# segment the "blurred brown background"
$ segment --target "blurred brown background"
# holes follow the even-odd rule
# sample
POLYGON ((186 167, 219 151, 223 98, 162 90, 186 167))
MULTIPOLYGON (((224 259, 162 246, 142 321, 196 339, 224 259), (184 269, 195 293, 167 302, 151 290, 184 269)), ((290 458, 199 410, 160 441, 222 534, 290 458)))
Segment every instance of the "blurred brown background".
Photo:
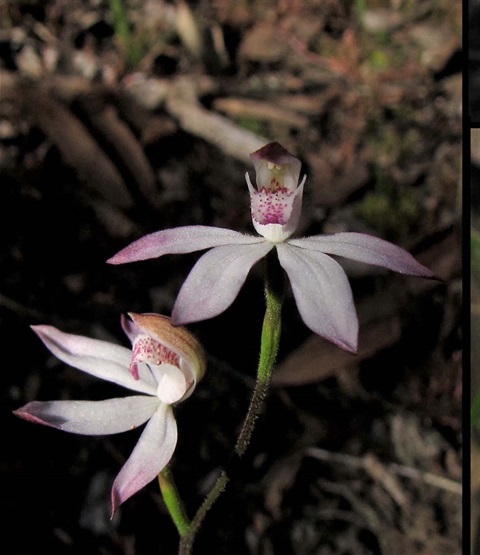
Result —
MULTIPOLYGON (((21 554, 33 545, 48 554, 172 554, 177 552, 177 536, 153 484, 130 500, 112 523, 108 518, 111 482, 137 439, 135 432, 104 438, 74 436, 14 419, 10 411, 33 399, 99 399, 122 394, 116 387, 89 378, 53 359, 28 327, 43 322, 70 332, 125 343, 119 324, 120 312, 170 312, 175 296, 199 254, 172 257, 119 267, 107 266, 104 261, 132 240, 158 229, 191 224, 215 225, 252 233, 244 173, 254 171, 247 154, 274 139, 301 158, 308 175, 300 235, 353 231, 368 232, 404 246, 445 280, 433 283, 345 262, 361 318, 360 353, 355 358, 312 336, 299 317, 290 292, 285 302, 282 344, 274 385, 240 473, 208 518, 197 541, 198 553, 232 554, 357 555, 458 555, 461 548, 461 207, 461 1, 327 0, 238 1, 20 0, 0 4, 0 299, 3 448, 0 474, 4 517, 0 525, 5 544, 21 554)), ((190 515, 198 507, 220 468, 226 463, 247 406, 256 365, 263 306, 261 265, 253 269, 236 302, 221 317, 191 326, 209 352, 209 371, 193 397, 176 410, 180 435, 172 466, 190 515)))

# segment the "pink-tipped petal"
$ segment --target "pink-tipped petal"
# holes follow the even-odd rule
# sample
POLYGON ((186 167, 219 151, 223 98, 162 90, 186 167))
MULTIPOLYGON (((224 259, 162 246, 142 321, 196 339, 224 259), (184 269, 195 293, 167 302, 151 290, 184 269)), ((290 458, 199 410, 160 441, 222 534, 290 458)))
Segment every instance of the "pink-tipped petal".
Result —
POLYGON ((346 274, 339 264, 325 254, 295 247, 285 243, 277 246, 279 261, 289 277, 298 309, 306 325, 316 333, 352 353, 357 352, 358 330, 358 321, 351 290, 346 274))
POLYGON ((156 395, 156 383, 148 370, 140 365, 140 380, 135 380, 129 372, 132 351, 124 347, 107 342, 62 332, 54 327, 43 325, 31 327, 51 352, 62 361, 74 367, 97 377, 117 384, 135 391, 152 395, 156 395))
POLYGON ((199 321, 211 318, 223 312, 232 304, 244 282, 252 266, 273 248, 272 244, 261 239, 262 243, 246 245, 232 245, 217 247, 203 255, 198 261, 183 284, 176 301, 172 314, 172 322, 176 325, 199 321))
POLYGON ((148 423, 131 455, 116 478, 112 490, 112 517, 120 505, 158 476, 160 472, 169 462, 173 454, 177 441, 177 428, 173 412, 170 406, 162 403, 148 423))
POLYGON ((381 266, 399 273, 433 279, 438 279, 430 270, 415 260, 413 256, 404 249, 382 239, 366 234, 351 232, 345 232, 336 234, 323 236, 316 236, 292 240, 290 244, 306 249, 339 256, 369 264, 381 266))
POLYGON ((179 254, 192 252, 222 245, 233 244, 242 245, 256 243, 262 240, 257 237, 244 235, 238 232, 228 229, 205 226, 185 226, 176 228, 158 231, 145 236, 130 244, 108 260, 108 264, 120 264, 160 257, 167 254, 179 254))
POLYGON ((156 411, 161 401, 156 397, 142 395, 122 398, 117 398, 100 401, 51 401, 43 402, 35 401, 28 403, 14 412, 16 416, 31 422, 48 426, 68 432, 87 435, 103 435, 114 434, 133 429, 145 423, 156 411))

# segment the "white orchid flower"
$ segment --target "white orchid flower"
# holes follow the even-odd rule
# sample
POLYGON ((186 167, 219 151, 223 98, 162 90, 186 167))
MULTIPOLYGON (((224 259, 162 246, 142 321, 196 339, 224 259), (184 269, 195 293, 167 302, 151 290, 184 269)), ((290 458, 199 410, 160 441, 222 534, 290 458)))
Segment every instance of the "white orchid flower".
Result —
POLYGON ((253 265, 274 248, 277 252, 279 261, 289 278, 298 309, 305 323, 311 330, 350 352, 357 352, 358 320, 348 279, 340 264, 329 255, 334 255, 386 268, 400 273, 428 278, 435 278, 433 273, 414 259, 407 251, 384 240, 363 233, 347 232, 296 239, 290 238, 297 228, 301 211, 304 179, 299 183, 301 162, 277 143, 271 143, 250 155, 256 170, 256 189, 252 184, 247 173, 246 178, 250 194, 253 225, 260 236, 251 236, 227 229, 197 225, 181 227, 154 232, 135 241, 107 261, 111 264, 120 264, 149 259, 171 254, 187 253, 212 248, 198 260, 183 285, 173 307, 172 318, 174 324, 185 324, 214 317, 228 308, 236 297, 253 265))
POLYGON ((204 352, 197 340, 183 327, 174 327, 168 317, 154 314, 138 314, 130 313, 131 320, 122 317, 122 326, 132 343, 132 350, 122 346, 99 340, 65 333, 49 325, 31 326, 49 350, 63 362, 87 373, 122 386, 140 394, 99 401, 33 401, 15 411, 16 415, 28 421, 53 427, 64 431, 88 435, 106 435, 132 430, 143 424, 147 423, 132 453, 115 479, 112 490, 112 516, 122 503, 158 476, 171 459, 177 442, 177 428, 172 406, 188 397, 204 374, 206 364, 204 352))

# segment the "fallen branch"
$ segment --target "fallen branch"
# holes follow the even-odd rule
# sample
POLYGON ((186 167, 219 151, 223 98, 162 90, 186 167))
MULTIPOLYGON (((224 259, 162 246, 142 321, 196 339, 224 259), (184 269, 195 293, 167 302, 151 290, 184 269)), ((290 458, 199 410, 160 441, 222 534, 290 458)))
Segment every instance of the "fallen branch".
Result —
POLYGON ((212 112, 201 106, 197 98, 193 78, 182 77, 174 81, 166 99, 166 110, 177 119, 182 129, 204 139, 220 148, 225 153, 243 162, 249 162, 249 153, 254 152, 269 142, 269 139, 257 135, 237 125, 228 119, 212 112))

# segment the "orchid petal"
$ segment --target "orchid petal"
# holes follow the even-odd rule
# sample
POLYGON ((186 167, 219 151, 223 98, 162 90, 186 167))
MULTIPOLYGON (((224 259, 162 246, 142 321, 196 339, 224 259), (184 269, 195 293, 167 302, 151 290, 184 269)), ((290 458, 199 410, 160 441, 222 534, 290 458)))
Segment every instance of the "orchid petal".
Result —
POLYGON ((347 351, 356 352, 357 348, 358 322, 350 286, 346 274, 339 264, 328 256, 322 253, 300 248, 286 243, 276 246, 280 263, 288 274, 298 309, 306 325, 316 333, 331 341, 347 351))
POLYGON ((161 403, 157 410, 148 423, 131 455, 116 478, 112 490, 112 516, 123 502, 133 495, 158 476, 161 470, 167 465, 173 454, 177 441, 177 428, 171 406, 161 403))
POLYGON ((233 230, 221 228, 197 225, 180 227, 158 231, 140 238, 123 249, 106 262, 112 264, 120 264, 160 257, 167 254, 176 254, 187 253, 223 245, 242 245, 258 243, 262 238, 242 234, 233 230))
POLYGON ((246 245, 231 245, 216 247, 202 256, 192 270, 181 288, 172 313, 172 320, 174 324, 185 324, 214 317, 228 308, 234 300, 243 284, 252 266, 273 248, 273 244, 261 239, 262 243, 246 245))
POLYGON ((143 367, 140 372, 138 380, 134 379, 129 371, 132 351, 122 346, 99 340, 65 333, 51 326, 41 325, 39 326, 31 326, 46 346, 57 358, 70 365, 87 373, 114 383, 135 391, 152 395, 156 395, 156 383, 150 373, 144 365, 138 365, 143 367))
POLYGON ((306 249, 336 255, 369 264, 381 266, 403 274, 418 276, 432 279, 436 279, 435 275, 427 268, 415 260, 413 256, 404 249, 382 239, 366 234, 351 232, 345 232, 324 236, 316 236, 299 239, 291 240, 289 244, 306 249))
POLYGON ((43 402, 35 401, 28 403, 14 412, 14 414, 30 422, 41 424, 65 431, 79 434, 92 435, 102 435, 115 434, 136 428, 146 422, 155 412, 161 401, 156 397, 142 395, 122 398, 117 398, 100 401, 51 401, 43 402))

